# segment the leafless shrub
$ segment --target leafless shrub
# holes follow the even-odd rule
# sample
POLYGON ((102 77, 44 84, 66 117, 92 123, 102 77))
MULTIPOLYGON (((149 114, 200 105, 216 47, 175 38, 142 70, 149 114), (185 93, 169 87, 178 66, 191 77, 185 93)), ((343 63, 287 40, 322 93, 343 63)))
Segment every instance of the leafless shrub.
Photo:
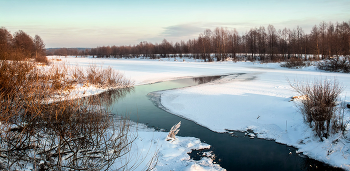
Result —
POLYGON ((338 99, 339 101, 339 96, 343 90, 343 88, 336 79, 332 80, 325 79, 323 80, 319 80, 315 79, 312 83, 308 81, 305 83, 298 82, 290 83, 291 87, 301 96, 306 97, 302 99, 298 105, 299 110, 304 116, 305 121, 313 128, 319 138, 323 137, 327 138, 331 132, 338 132, 339 130, 337 124, 334 123, 339 123, 339 119, 343 118, 335 115, 338 109, 336 103, 338 99), (330 125, 333 123, 333 126, 330 125))
POLYGON ((340 72, 349 73, 350 71, 350 58, 348 57, 334 57, 327 60, 319 62, 317 66, 319 68, 317 69, 324 70, 334 72, 340 72))
POLYGON ((166 138, 167 141, 173 140, 173 141, 177 138, 175 137, 177 133, 178 133, 180 129, 179 128, 181 125, 181 120, 180 122, 172 127, 167 137, 166 138))
POLYGON ((299 58, 292 58, 290 59, 286 62, 283 64, 281 64, 281 67, 294 68, 299 68, 307 66, 307 63, 301 59, 299 58))

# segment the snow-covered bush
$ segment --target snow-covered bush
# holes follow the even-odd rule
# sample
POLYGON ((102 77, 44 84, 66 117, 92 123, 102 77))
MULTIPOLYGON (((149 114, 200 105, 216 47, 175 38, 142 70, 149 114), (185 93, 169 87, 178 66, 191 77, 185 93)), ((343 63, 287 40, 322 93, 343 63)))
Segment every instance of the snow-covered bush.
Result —
POLYGON ((335 72, 340 72, 349 73, 350 71, 350 57, 336 57, 323 61, 319 62, 317 66, 318 69, 323 70, 335 72))

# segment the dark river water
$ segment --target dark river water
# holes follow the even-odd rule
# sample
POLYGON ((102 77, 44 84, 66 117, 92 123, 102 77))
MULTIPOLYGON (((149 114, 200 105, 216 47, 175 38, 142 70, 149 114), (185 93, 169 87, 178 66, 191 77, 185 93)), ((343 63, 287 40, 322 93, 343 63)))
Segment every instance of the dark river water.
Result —
MULTIPOLYGON (((139 123, 143 123, 150 127, 157 129, 168 131, 175 124, 181 121, 180 132, 176 135, 187 137, 197 137, 203 142, 210 144, 212 148, 204 151, 211 151, 216 156, 214 161, 227 170, 279 170, 291 170, 295 171, 304 170, 340 170, 318 161, 309 158, 301 154, 296 154, 296 149, 287 145, 279 144, 274 141, 261 139, 256 138, 252 139, 243 132, 229 131, 226 133, 220 133, 214 132, 203 126, 199 125, 192 121, 180 117, 170 113, 158 107, 154 102, 156 98, 152 96, 151 92, 193 86, 220 78, 219 76, 214 77, 187 78, 170 81, 167 81, 144 85, 136 86, 131 90, 129 89, 123 92, 115 91, 120 98, 110 104, 112 114, 126 116, 131 120, 139 123)), ((190 155, 192 159, 199 160, 203 151, 193 151, 190 155)))

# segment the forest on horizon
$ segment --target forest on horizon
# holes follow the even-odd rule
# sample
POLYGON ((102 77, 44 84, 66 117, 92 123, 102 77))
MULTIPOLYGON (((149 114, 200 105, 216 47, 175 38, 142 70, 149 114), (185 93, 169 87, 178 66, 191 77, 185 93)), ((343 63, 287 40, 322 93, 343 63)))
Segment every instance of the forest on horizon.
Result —
POLYGON ((315 25, 309 33, 305 33, 303 29, 299 26, 293 29, 287 28, 276 30, 274 26, 270 25, 266 28, 262 26, 258 27, 252 28, 244 34, 240 34, 234 29, 219 27, 212 30, 207 29, 196 38, 178 42, 170 42, 165 39, 160 43, 152 43, 143 41, 135 45, 111 46, 101 46, 94 48, 54 48, 44 49, 45 45, 42 39, 37 34, 34 39, 21 30, 12 35, 3 26, 0 30, 0 59, 6 59, 10 57, 16 59, 33 58, 37 60, 42 56, 46 55, 73 56, 87 56, 112 58, 131 57, 148 57, 152 58, 167 57, 171 56, 176 57, 193 57, 197 59, 202 59, 209 62, 215 60, 222 61, 228 58, 236 59, 238 55, 243 55, 252 59, 264 61, 284 61, 293 58, 299 58, 307 55, 311 55, 310 60, 315 60, 316 55, 322 57, 318 59, 325 59, 334 56, 346 56, 350 55, 350 21, 340 23, 322 22, 318 25, 315 25))
POLYGON ((252 28, 244 34, 240 35, 235 29, 230 29, 219 27, 212 30, 207 29, 196 38, 178 42, 170 42, 165 39, 160 43, 152 43, 143 41, 135 45, 111 46, 99 46, 99 47, 81 50, 73 48, 66 48, 54 49, 47 52, 47 55, 74 56, 85 56, 89 55, 95 57, 110 57, 114 58, 129 57, 138 57, 140 56, 153 58, 166 57, 172 54, 176 57, 181 57, 190 55, 193 57, 207 61, 213 61, 213 55, 219 62, 229 57, 236 58, 238 53, 253 57, 259 57, 260 60, 274 61, 274 58, 284 58, 288 59, 294 57, 301 57, 304 53, 304 57, 306 54, 315 56, 320 55, 322 59, 334 56, 345 56, 350 55, 350 21, 340 23, 322 22, 312 28, 310 33, 305 33, 303 29, 299 27, 292 29, 287 28, 276 30, 274 26, 270 25, 266 28, 263 26, 252 28))

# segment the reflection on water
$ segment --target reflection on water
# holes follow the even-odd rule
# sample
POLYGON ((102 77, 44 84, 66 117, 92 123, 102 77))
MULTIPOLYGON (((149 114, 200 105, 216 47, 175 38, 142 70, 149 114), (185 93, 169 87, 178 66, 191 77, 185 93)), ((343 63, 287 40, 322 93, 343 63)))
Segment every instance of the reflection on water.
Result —
MULTIPOLYGON (((0 154, 2 159, 0 161, 0 170, 24 170, 31 166, 35 170, 102 170, 110 166, 118 158, 124 155, 130 150, 130 143, 133 141, 128 134, 129 129, 129 125, 126 120, 117 120, 113 118, 103 105, 109 106, 117 102, 118 99, 127 95, 132 89, 124 89, 112 90, 99 95, 83 98, 62 101, 51 103, 38 103, 35 105, 25 106, 23 111, 10 117, 8 122, 2 122, 1 126, 10 125, 9 129, 0 131, 0 154)), ((1 114, 6 114, 4 110, 1 110, 1 114)))
MULTIPOLYGON (((221 77, 219 75, 215 77, 189 78, 162 82, 153 84, 135 86, 132 92, 129 93, 110 106, 112 113, 124 115, 127 114, 130 120, 148 125, 148 126, 167 131, 175 124, 181 121, 181 129, 177 136, 196 137, 205 142, 211 145, 210 151, 215 155, 215 162, 219 163, 224 168, 228 170, 291 170, 297 171, 302 170, 341 170, 329 166, 325 164, 312 159, 301 157, 295 153, 297 149, 286 145, 279 144, 275 142, 261 139, 251 139, 240 132, 232 132, 235 134, 223 133, 217 133, 197 124, 194 122, 180 117, 167 112, 161 108, 160 98, 159 93, 150 93, 152 92, 185 87, 192 86, 212 81, 221 77)), ((200 159, 195 151, 191 156, 194 158, 200 159)), ((243 75, 241 73, 234 75, 243 75)))
POLYGON ((210 82, 218 79, 222 77, 220 76, 209 76, 205 77, 198 77, 192 78, 192 80, 199 84, 202 84, 210 82))
POLYGON ((101 104, 106 107, 110 107, 113 104, 118 102, 118 100, 124 98, 128 93, 133 92, 134 88, 135 87, 125 87, 127 88, 114 89, 110 89, 102 93, 96 95, 84 97, 81 99, 84 99, 88 104, 92 105, 97 104, 101 104))

